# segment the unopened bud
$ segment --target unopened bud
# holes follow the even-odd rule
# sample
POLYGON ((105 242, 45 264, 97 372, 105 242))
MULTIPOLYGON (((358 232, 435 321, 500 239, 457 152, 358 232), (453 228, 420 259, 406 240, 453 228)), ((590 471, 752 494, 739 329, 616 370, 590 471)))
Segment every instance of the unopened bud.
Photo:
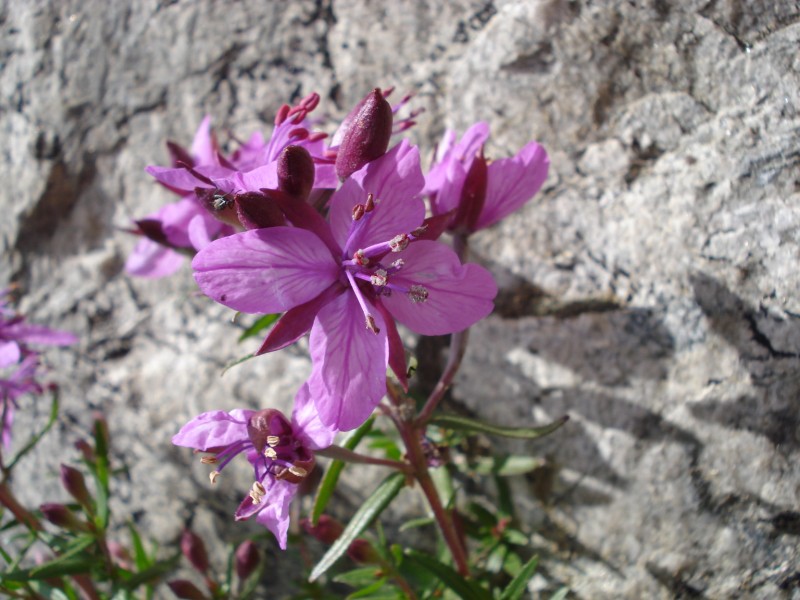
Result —
POLYGON ((84 459, 87 463, 91 463, 95 461, 96 457, 95 453, 93 449, 89 443, 82 439, 77 441, 74 445, 76 449, 80 451, 84 459))
POLYGON ((56 503, 47 503, 40 505, 39 509, 45 519, 58 527, 72 531, 88 531, 88 524, 78 519, 68 507, 62 504, 56 503))
POLYGON ((181 579, 167 582, 167 584, 173 593, 179 598, 187 600, 207 600, 208 597, 190 581, 181 579))
POLYGON ((181 537, 180 544, 181 550, 183 554, 197 571, 204 574, 209 570, 209 561, 205 546, 201 538, 191 531, 187 529, 183 533, 181 537))
POLYGON ((337 520, 327 515, 321 515, 318 520, 317 524, 313 525, 310 519, 302 519, 301 524, 305 532, 324 544, 329 545, 333 544, 340 536, 345 527, 337 520))
POLYGON ((260 553, 255 543, 251 540, 246 540, 235 550, 235 560, 234 564, 236 573, 240 580, 244 580, 254 573, 260 563, 261 558, 260 553))
POLYGON ((63 464, 60 466, 61 472, 61 482, 66 491, 79 503, 88 510, 91 506, 91 496, 88 490, 82 473, 74 468, 63 464))
POLYGON ((370 542, 362 538, 358 538, 351 543, 347 551, 348 555, 355 563, 367 565, 381 564, 382 561, 380 555, 370 542))
POLYGON ((101 450, 100 445, 102 445, 102 453, 107 454, 110 448, 110 436, 107 422, 103 416, 99 413, 94 413, 94 427, 96 443, 98 444, 97 451, 101 450))
POLYGON ((485 203, 488 179, 488 164, 481 151, 473 160, 464 182, 459 205, 454 220, 453 229, 463 228, 471 232, 475 230, 477 222, 485 203))
POLYGON ((278 189, 289 195, 306 201, 313 186, 315 174, 315 168, 313 160, 309 152, 304 147, 291 145, 283 150, 279 156, 277 165, 278 189))
POLYGON ((376 88, 361 101, 346 118, 342 125, 344 132, 339 147, 335 164, 335 171, 340 180, 344 180, 367 163, 380 157, 386 152, 392 133, 392 122, 393 118, 391 106, 384 98, 380 90, 376 88))

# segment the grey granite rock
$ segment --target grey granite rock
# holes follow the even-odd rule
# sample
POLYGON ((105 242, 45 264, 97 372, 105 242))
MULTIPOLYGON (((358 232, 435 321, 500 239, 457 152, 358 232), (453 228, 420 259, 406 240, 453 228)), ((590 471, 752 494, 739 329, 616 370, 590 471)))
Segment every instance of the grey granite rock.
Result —
MULTIPOLYGON (((171 199, 142 172, 145 165, 166 162, 165 138, 187 143, 203 114, 212 114, 220 131, 242 136, 269 123, 280 104, 317 89, 330 116, 339 117, 374 85, 418 92, 414 105, 427 108, 411 135, 430 150, 446 126, 462 129, 481 118, 493 127, 489 155, 504 156, 535 138, 549 148, 552 173, 538 200, 473 241, 474 256, 494 270, 502 286, 497 313, 477 327, 449 406, 503 423, 534 423, 569 412, 571 423, 543 443, 496 447, 547 455, 549 467, 516 484, 537 542, 554 551, 531 589, 536 596, 563 582, 580 598, 775 598, 800 596, 797 528, 800 493, 800 275, 800 170, 800 10, 796 2, 720 1, 712 2, 520 0, 384 3, 365 0, 272 2, 10 2, 0 3, 0 160, 4 166, 1 285, 14 280, 23 286, 22 308, 35 320, 79 332, 78 347, 46 354, 63 391, 64 412, 57 431, 28 462, 24 497, 32 502, 60 493, 45 476, 74 457, 69 444, 87 429, 93 409, 106 414, 113 434, 115 456, 129 466, 130 478, 115 494, 118 509, 140 522, 149 536, 174 540, 185 521, 229 541, 242 532, 226 521, 246 481, 208 493, 204 470, 168 441, 185 419, 202 410, 271 404, 286 407, 309 369, 304 347, 245 363, 220 378, 221 365, 253 348, 237 346, 230 313, 197 295, 188 269, 165 281, 130 280, 121 269, 134 241, 119 230, 171 199)), ((40 406, 20 411, 19 437, 46 411, 40 406)), ((292 566, 276 557, 282 579, 292 566)))

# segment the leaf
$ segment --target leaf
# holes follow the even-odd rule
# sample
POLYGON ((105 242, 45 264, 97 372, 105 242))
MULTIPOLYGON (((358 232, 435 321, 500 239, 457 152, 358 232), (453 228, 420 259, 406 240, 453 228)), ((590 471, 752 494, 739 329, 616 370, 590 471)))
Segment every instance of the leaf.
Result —
MULTIPOLYGON (((313 525, 317 524, 320 517, 324 511, 332 495, 337 483, 341 472, 345 465, 344 461, 334 460, 327 469, 320 484, 314 501, 314 505, 312 509, 311 520, 313 525)), ((370 430, 374 422, 374 417, 371 417, 343 441, 342 446, 349 450, 354 450, 357 445, 370 430)))
POLYGON ((32 436, 28 441, 17 453, 6 468, 6 472, 11 471, 20 460, 30 451, 35 447, 42 438, 52 427, 58 417, 59 409, 59 399, 57 390, 53 390, 52 395, 50 414, 47 422, 43 428, 37 433, 32 436))
POLYGON ((429 526, 435 524, 435 520, 431 517, 422 517, 420 518, 412 519, 402 524, 399 529, 400 532, 415 528, 429 526))
POLYGON ((347 584, 353 587, 359 587, 371 585, 376 581, 376 578, 380 572, 380 569, 374 566, 369 567, 364 567, 356 569, 340 574, 333 578, 334 582, 347 584))
POLYGON ((489 600, 491 597, 489 592, 479 586, 474 582, 466 579, 449 566, 441 562, 435 558, 427 554, 410 549, 406 551, 406 559, 412 564, 433 574, 439 581, 457 594, 464 600, 489 600))
POLYGON ((255 336, 268 327, 275 323, 280 317, 280 313, 276 314, 270 314, 264 315, 257 319, 254 324, 249 327, 242 333, 238 339, 238 343, 255 336))
POLYGON ((536 428, 513 428, 494 425, 477 420, 455 415, 437 415, 432 418, 430 423, 448 429, 476 433, 482 433, 518 439, 533 440, 549 434, 561 427, 569 420, 570 416, 566 415, 547 425, 536 428))
POLYGON ((128 527, 131 537, 132 545, 134 553, 134 561, 136 568, 140 571, 146 569, 151 563, 150 559, 145 549, 140 536, 132 522, 128 522, 128 527))
POLYGON ((220 377, 224 376, 227 372, 229 370, 233 367, 243 363, 254 358, 255 358, 255 354, 252 353, 238 359, 235 359, 227 363, 223 368, 220 374, 220 377))
POLYGON ((519 600, 527 590, 527 586, 529 581, 533 576, 538 565, 538 556, 533 556, 525 565, 520 572, 509 584, 500 596, 499 600, 519 600))
POLYGON ((514 455, 502 457, 483 457, 471 465, 471 471, 481 475, 493 475, 501 477, 506 477, 520 475, 531 472, 540 467, 546 462, 543 459, 535 457, 514 455))
POLYGON ((144 584, 152 583, 175 570, 179 564, 181 556, 179 553, 167 559, 156 562, 145 569, 132 575, 129 579, 120 584, 121 588, 132 591, 144 584))
POLYGON ((365 501, 352 518, 340 536, 329 549, 313 570, 309 578, 312 582, 326 572, 347 550, 350 545, 388 505, 398 494, 405 484, 405 476, 401 473, 393 473, 383 480, 369 498, 365 501))
POLYGON ((569 588, 565 586, 560 589, 552 596, 551 596, 550 600, 564 600, 569 592, 569 588))

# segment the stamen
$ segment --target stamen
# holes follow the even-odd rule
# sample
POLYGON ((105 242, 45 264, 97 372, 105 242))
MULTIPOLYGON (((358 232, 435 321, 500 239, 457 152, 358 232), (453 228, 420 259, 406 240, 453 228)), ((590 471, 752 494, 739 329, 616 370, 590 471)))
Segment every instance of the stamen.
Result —
POLYGON ((293 466, 289 467, 289 472, 294 475, 300 477, 305 477, 308 475, 308 471, 305 469, 301 467, 295 466, 297 465, 291 465, 293 466))
POLYGON ((407 294, 412 303, 423 303, 427 300, 429 295, 428 291, 424 286, 418 285, 412 285, 409 290, 407 294))
POLYGON ((364 206, 364 208, 366 212, 370 212, 375 209, 375 204, 374 197, 372 193, 369 193, 366 202, 364 206))
POLYGON ((366 328, 373 332, 373 333, 378 334, 380 331, 376 324, 373 316, 368 314, 366 317, 366 328))
POLYGON ((391 264, 392 269, 400 270, 405 264, 405 261, 402 259, 398 259, 392 263, 391 264))
POLYGON ((200 462, 203 464, 215 464, 219 461, 218 460, 216 456, 204 456, 200 458, 200 462))
POLYGON ((355 264, 362 266, 369 266, 370 262, 369 258, 365 254, 363 250, 357 250, 353 256, 353 260, 355 264))
POLYGON ((401 251, 405 249, 408 245, 410 240, 408 234, 401 234, 396 236, 389 241, 389 246, 392 252, 396 253, 401 251))
POLYGON ((266 491, 263 485, 259 482, 255 481, 249 493, 249 495, 252 500, 254 504, 260 504, 266 494, 266 491))
POLYGON ((271 435, 267 437, 267 443, 270 447, 274 447, 280 444, 280 437, 271 435))
POLYGON ((353 207, 352 216, 353 221, 358 221, 364 216, 365 212, 365 208, 363 204, 358 204, 353 207))
POLYGON ((216 483, 216 481, 220 474, 220 472, 215 470, 216 471, 212 471, 209 475, 209 478, 212 485, 216 483))
POLYGON ((266 447, 264 450, 264 454, 267 458, 274 459, 278 457, 277 453, 274 449, 270 447, 266 447))
POLYGON ((379 269, 374 272, 370 278, 370 282, 375 286, 382 287, 386 285, 388 281, 387 271, 383 269, 379 269))

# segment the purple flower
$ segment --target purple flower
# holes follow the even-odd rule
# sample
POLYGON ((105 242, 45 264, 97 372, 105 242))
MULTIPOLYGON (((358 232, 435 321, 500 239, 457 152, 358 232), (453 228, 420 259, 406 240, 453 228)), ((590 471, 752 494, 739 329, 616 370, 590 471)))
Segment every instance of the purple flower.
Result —
POLYGON ((308 387, 323 424, 341 430, 355 429, 367 418, 385 393, 387 363, 402 381, 405 375, 404 350, 395 326, 395 319, 421 335, 441 335, 465 329, 491 312, 497 288, 490 274, 477 264, 462 265, 454 251, 442 244, 417 238, 425 217, 424 203, 417 197, 424 184, 417 149, 403 141, 383 156, 355 172, 331 198, 328 224, 315 214, 299 226, 252 230, 216 241, 199 252, 192 263, 200 289, 213 299, 236 310, 249 313, 275 313, 287 311, 268 336, 258 353, 284 348, 310 330, 310 350, 313 367, 308 387))
POLYGON ((17 399, 21 396, 28 393, 39 394, 44 390, 37 380, 37 372, 39 361, 37 354, 29 354, 20 363, 6 364, 0 363, 0 410, 2 410, 1 422, 2 432, 1 436, 3 446, 9 448, 11 441, 11 432, 13 423, 14 413, 17 407, 17 399))
POLYGON ((235 456, 244 453, 254 469, 254 481, 249 493, 235 512, 235 520, 244 520, 255 516, 257 522, 268 528, 276 537, 282 550, 286 548, 290 504, 297 492, 298 486, 312 471, 315 461, 313 451, 327 447, 332 443, 336 431, 322 425, 310 400, 308 386, 304 385, 297 394, 291 422, 279 411, 272 409, 258 411, 237 409, 230 412, 214 411, 204 413, 189 421, 172 439, 173 444, 191 448, 211 454, 202 458, 203 463, 216 465, 210 476, 212 484, 235 456))
POLYGON ((433 215, 452 214, 448 229, 472 232, 489 227, 519 208, 537 193, 547 176, 550 161, 546 152, 537 142, 530 142, 514 157, 487 162, 481 152, 490 133, 487 123, 479 122, 472 126, 457 143, 455 131, 448 130, 437 151, 436 161, 427 176, 423 194, 429 196, 433 215))

